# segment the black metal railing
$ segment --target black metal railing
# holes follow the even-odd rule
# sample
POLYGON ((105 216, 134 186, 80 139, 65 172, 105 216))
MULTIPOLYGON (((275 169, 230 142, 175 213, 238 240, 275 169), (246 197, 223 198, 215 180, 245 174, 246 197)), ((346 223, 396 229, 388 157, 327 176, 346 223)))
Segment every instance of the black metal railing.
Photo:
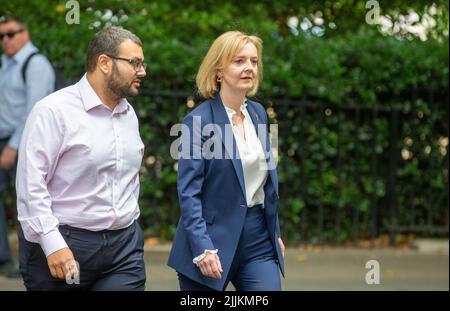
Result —
MULTIPOLYGON (((395 245, 397 233, 413 233, 421 235, 437 234, 448 235, 448 143, 445 147, 445 161, 435 161, 444 157, 442 147, 436 147, 436 139, 441 136, 448 138, 448 106, 445 105, 447 120, 419 117, 414 109, 407 111, 402 107, 393 105, 389 106, 379 105, 368 108, 349 103, 346 107, 311 100, 261 99, 264 106, 275 109, 279 125, 280 153, 286 155, 291 144, 285 138, 293 135, 290 126, 298 122, 298 132, 294 135, 299 146, 290 163, 298 166, 298 173, 292 174, 284 180, 280 180, 280 221, 282 227, 287 227, 290 232, 299 232, 292 240, 299 242, 312 243, 340 243, 351 239, 355 245, 362 239, 369 239, 372 246, 381 234, 388 234, 390 245, 395 245), (415 148, 421 148, 420 143, 415 147, 415 142, 422 141, 417 127, 424 122, 431 124, 433 129, 440 129, 427 135, 426 141, 431 147, 427 149, 428 156, 415 156, 410 159, 403 159, 403 139, 410 136, 415 148), (305 168, 305 162, 315 156, 317 160, 314 164, 317 169, 318 192, 312 196, 310 192, 311 172, 305 168), (287 199, 299 198, 304 204, 299 213, 299 222, 293 225, 290 206, 282 201, 287 199), (321 156, 314 155, 315 151, 308 146, 311 125, 318 129, 317 153, 321 156), (411 161, 417 161, 418 175, 411 179, 404 173, 405 167, 411 161), (325 156, 327 134, 336 136, 333 155, 325 156), (436 174, 445 174, 445 191, 432 184, 436 174), (324 182, 324 176, 331 167, 335 178, 334 188, 324 182), (344 191, 347 184, 352 184, 358 193, 349 199, 344 191), (333 192, 335 202, 327 202, 322 198, 333 192), (368 203, 368 208, 361 208, 361 199, 368 203), (328 121, 333 114, 333 123, 328 121), (380 125, 387 124, 387 130, 380 125), (364 189, 371 185, 370 191, 364 189), (347 152, 351 144, 351 153, 347 152)), ((173 102, 184 103, 191 94, 148 92, 144 94, 150 98, 156 98, 173 106, 174 123, 181 122, 179 107, 173 102)), ((165 220, 175 225, 178 219, 178 206, 175 198, 174 205, 165 220)), ((155 210, 153 214, 152 223, 159 228, 160 214, 155 210)), ((161 137, 157 137, 150 143, 153 149, 158 148, 161 137)), ((278 170, 290 170, 280 160, 278 170)), ((146 122, 153 122, 153 116, 146 116, 146 122)), ((159 205, 156 199, 154 209, 159 205)), ((199 103, 199 99, 194 96, 194 100, 199 103)), ((190 110, 185 106, 186 113, 190 110)))

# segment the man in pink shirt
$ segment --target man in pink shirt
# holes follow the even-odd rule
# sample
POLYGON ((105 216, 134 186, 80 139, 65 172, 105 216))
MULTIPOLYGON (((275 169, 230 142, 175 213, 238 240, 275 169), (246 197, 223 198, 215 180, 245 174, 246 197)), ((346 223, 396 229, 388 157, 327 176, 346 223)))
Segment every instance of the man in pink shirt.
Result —
POLYGON ((107 27, 97 33, 89 44, 87 52, 87 72, 78 83, 47 96, 35 105, 26 123, 20 146, 16 183, 18 216, 21 226, 19 233, 20 267, 26 288, 30 290, 64 290, 77 289, 100 290, 144 290, 146 278, 143 257, 143 233, 137 222, 140 213, 138 204, 139 190, 139 172, 144 150, 139 133, 137 116, 125 97, 138 95, 141 80, 146 74, 141 40, 129 31, 118 27, 107 27))

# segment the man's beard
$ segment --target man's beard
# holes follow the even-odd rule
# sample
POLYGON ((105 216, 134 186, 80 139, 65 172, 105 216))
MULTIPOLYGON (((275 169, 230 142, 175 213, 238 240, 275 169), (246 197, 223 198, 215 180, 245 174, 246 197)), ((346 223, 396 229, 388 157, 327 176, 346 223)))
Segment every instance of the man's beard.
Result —
POLYGON ((110 77, 106 80, 107 84, 106 86, 109 94, 113 94, 113 97, 118 100, 130 96, 134 97, 139 94, 137 88, 133 88, 133 84, 134 80, 128 83, 125 80, 117 69, 116 65, 113 65, 112 73, 110 77))

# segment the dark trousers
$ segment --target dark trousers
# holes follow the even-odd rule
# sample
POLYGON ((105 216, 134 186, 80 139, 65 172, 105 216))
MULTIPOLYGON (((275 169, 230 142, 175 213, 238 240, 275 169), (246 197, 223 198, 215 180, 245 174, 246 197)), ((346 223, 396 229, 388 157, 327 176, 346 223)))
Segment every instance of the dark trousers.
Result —
MULTIPOLYGON (((4 192, 13 181, 14 183, 15 172, 16 168, 14 167, 9 170, 5 170, 0 167, 0 264, 11 261, 11 254, 8 239, 8 234, 6 216, 4 201, 4 192)), ((9 140, 10 139, 0 139, 0 155, 3 150, 9 140)))
MULTIPOLYGON (((264 216, 264 211, 261 206, 255 206, 248 209, 244 225, 233 261, 223 289, 225 290, 229 282, 233 284, 237 291, 281 291, 281 282, 275 252, 267 228, 264 216)), ((180 289, 184 291, 211 291, 212 289, 190 279, 179 273, 178 274, 180 289)), ((218 256, 220 257, 220 248, 218 256)))
POLYGON ((67 243, 79 265, 80 273, 79 283, 53 278, 50 273, 46 257, 40 245, 25 240, 22 230, 19 231, 19 248, 20 270, 27 290, 68 290, 131 291, 140 291, 145 289, 146 276, 143 255, 144 240, 142 231, 138 223, 134 222, 130 227, 119 230, 107 230, 96 232, 60 225, 59 230, 67 243))

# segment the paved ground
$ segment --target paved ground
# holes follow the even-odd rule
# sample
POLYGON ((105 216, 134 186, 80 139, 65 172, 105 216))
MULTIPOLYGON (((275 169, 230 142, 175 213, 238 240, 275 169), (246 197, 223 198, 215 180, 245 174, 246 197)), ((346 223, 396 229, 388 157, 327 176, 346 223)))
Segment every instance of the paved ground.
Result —
MULTIPOLYGON (((376 291, 380 290, 391 291, 442 290, 449 291, 449 265, 448 240, 431 247, 425 247, 419 250, 377 249, 332 248, 328 247, 316 248, 288 248, 286 256, 286 277, 283 281, 283 289, 290 291, 322 291, 349 290, 376 291), (380 267, 380 285, 368 285, 365 280, 370 269, 365 268, 368 260, 377 260, 380 267)), ((169 246, 146 247, 145 259, 147 266, 147 290, 156 291, 163 291, 178 290, 176 274, 173 270, 166 266, 169 246)), ((24 290, 21 279, 11 280, 0 276, 0 291, 13 290, 24 290)), ((227 290, 233 290, 231 284, 227 290)), ((430 242, 424 244, 429 246, 430 242)))

